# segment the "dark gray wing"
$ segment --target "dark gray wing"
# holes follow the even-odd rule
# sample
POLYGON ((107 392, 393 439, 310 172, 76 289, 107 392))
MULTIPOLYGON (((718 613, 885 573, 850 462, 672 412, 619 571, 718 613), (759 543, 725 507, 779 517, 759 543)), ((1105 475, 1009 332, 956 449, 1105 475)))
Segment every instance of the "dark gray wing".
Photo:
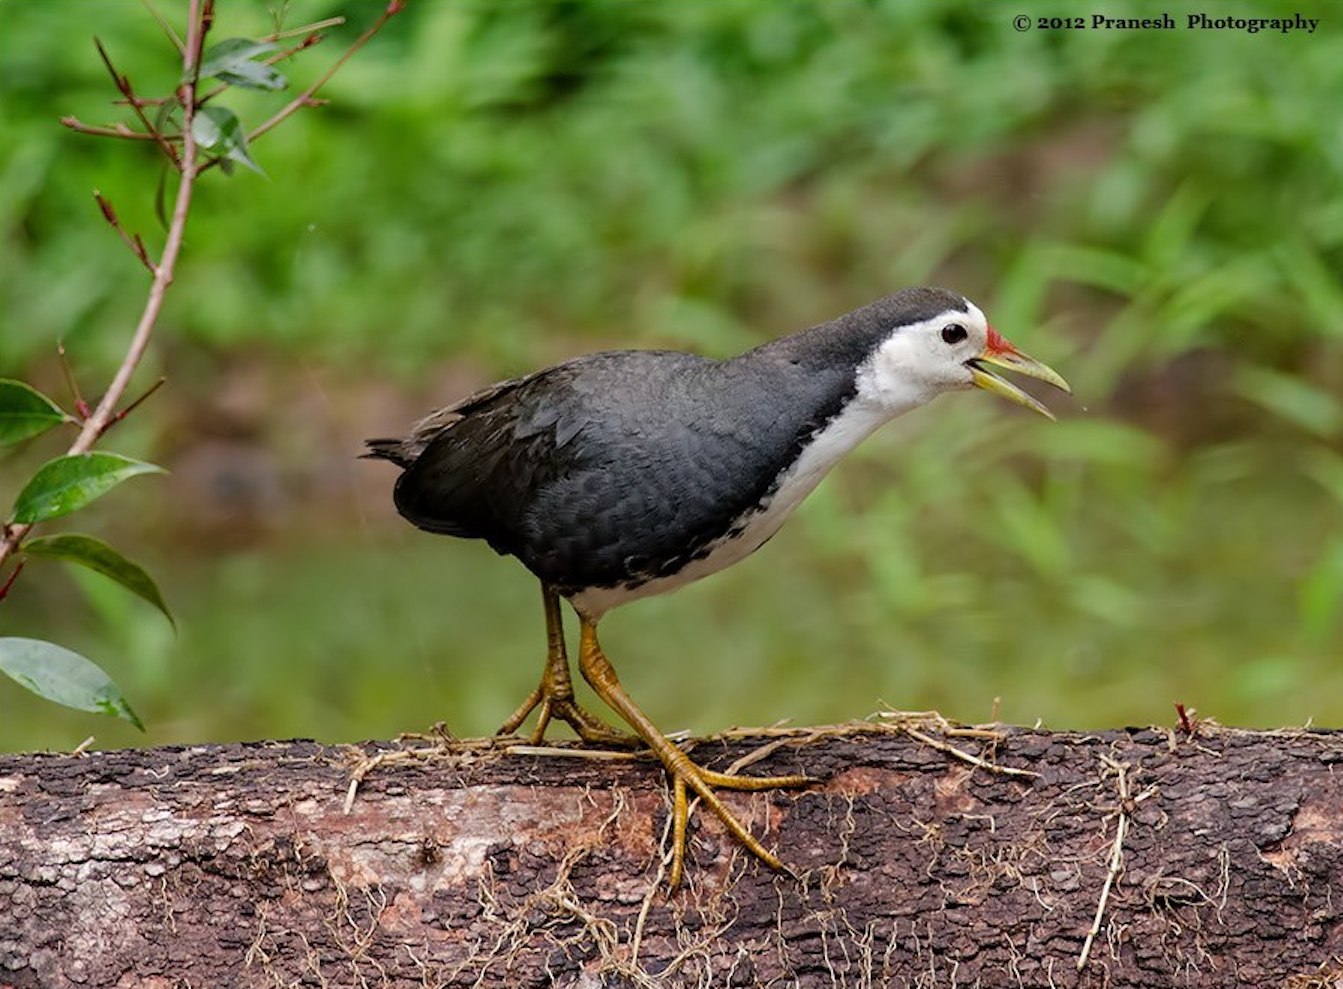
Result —
POLYGON ((529 546, 546 536, 526 526, 542 493, 571 478, 601 469, 610 459, 611 450, 625 442, 639 443, 638 428, 626 428, 648 399, 647 381, 667 379, 686 366, 706 363, 705 359, 671 352, 633 351, 592 354, 519 378, 495 384, 420 421, 397 449, 411 462, 394 489, 397 508, 408 520, 428 531, 485 540, 500 553, 513 553, 529 563, 529 546))
POLYGON ((760 501, 797 454, 803 440, 836 411, 845 376, 805 372, 787 361, 723 362, 672 352, 612 352, 585 357, 491 388, 423 421, 426 445, 396 484, 396 507, 414 524, 430 531, 486 540, 497 552, 515 555, 543 580, 565 591, 644 580, 677 570, 760 501))
POLYGON ((678 571, 772 496, 776 480, 796 458, 803 442, 838 410, 844 376, 807 374, 787 362, 706 361, 677 355, 637 369, 634 388, 626 384, 624 401, 608 399, 599 374, 577 383, 586 393, 584 405, 595 412, 574 439, 568 467, 537 487, 518 522, 523 536, 518 555, 532 571, 564 591, 642 582, 678 571))

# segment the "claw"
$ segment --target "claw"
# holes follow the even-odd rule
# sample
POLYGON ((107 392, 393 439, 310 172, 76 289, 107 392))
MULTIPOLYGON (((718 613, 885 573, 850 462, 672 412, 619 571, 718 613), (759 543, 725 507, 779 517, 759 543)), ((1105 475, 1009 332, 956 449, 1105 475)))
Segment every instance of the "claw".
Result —
POLYGON ((613 728, 580 706, 575 699, 567 661, 558 598, 548 586, 542 585, 547 623, 548 650, 546 664, 539 684, 500 727, 496 735, 514 734, 533 711, 539 708, 537 723, 529 738, 531 745, 541 744, 552 718, 567 722, 585 743, 606 747, 630 747, 640 745, 638 737, 613 728))
POLYGON ((686 791, 688 786, 703 800, 744 847, 767 865, 778 871, 791 872, 778 857, 762 845, 736 818, 715 793, 712 787, 749 791, 805 786, 815 781, 809 777, 798 775, 771 777, 749 777, 726 774, 697 766, 682 754, 683 764, 667 767, 673 781, 673 839, 672 860, 668 882, 672 891, 678 887, 682 877, 686 845, 686 834, 690 806, 686 791))
POLYGON ((750 777, 718 772, 698 766, 658 730, 624 690, 597 642, 594 624, 583 618, 581 626, 580 668, 585 678, 601 698, 627 722, 662 761, 672 784, 672 861, 669 874, 669 886, 673 891, 679 884, 683 874, 690 803, 687 791, 691 791, 710 808, 734 837, 750 852, 771 868, 789 872, 779 858, 760 843, 732 813, 715 793, 714 788, 754 791, 807 785, 815 781, 806 776, 750 777))

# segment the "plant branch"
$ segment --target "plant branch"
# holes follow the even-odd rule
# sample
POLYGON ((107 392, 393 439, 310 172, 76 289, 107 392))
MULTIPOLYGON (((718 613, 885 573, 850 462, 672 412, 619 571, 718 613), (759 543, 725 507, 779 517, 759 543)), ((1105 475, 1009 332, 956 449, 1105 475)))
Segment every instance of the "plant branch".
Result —
POLYGON ((295 28, 282 31, 278 31, 257 39, 264 42, 274 42, 286 38, 306 34, 310 34, 331 27, 343 25, 347 19, 341 16, 337 16, 295 28))
POLYGON ((319 79, 269 119, 253 130, 248 136, 248 142, 253 141, 276 126, 308 103, 321 87, 325 85, 347 61, 393 17, 404 9, 404 0, 390 0, 383 12, 375 22, 361 34, 341 56, 337 59, 319 79))
MULTIPOLYGON (((176 264, 181 248, 195 182, 198 176, 197 149, 191 127, 196 105, 195 94, 197 69, 208 22, 210 0, 204 0, 207 9, 202 10, 202 0, 190 0, 187 44, 184 56, 185 80, 180 90, 183 113, 182 153, 179 166, 181 177, 170 225, 143 311, 122 362, 101 401, 84 422, 79 434, 68 450, 67 455, 86 454, 116 419, 118 406, 145 352, 160 314, 166 293, 173 280, 176 264)), ((32 527, 28 524, 9 526, 0 545, 0 563, 17 550, 32 527)))
POLYGON ((149 257, 143 242, 138 234, 132 235, 127 233, 121 224, 110 202, 105 199, 96 189, 94 197, 107 221, 121 238, 128 248, 141 262, 152 276, 157 274, 156 267, 149 257))
POLYGON ((4 600, 26 564, 21 560, 14 568, 7 578, 0 587, 0 601, 4 600))
POLYGON ((102 127, 86 124, 71 116, 67 116, 60 119, 60 123, 73 131, 94 136, 143 141, 172 141, 181 139, 171 135, 165 135, 161 132, 157 135, 133 131, 124 124, 118 123, 111 127, 102 127))
MULTIPOLYGON (((197 96, 203 44, 213 22, 215 0, 189 0, 187 39, 182 45, 148 0, 146 4, 182 53, 183 79, 174 96, 182 108, 181 135, 166 135, 147 119, 141 107, 169 102, 137 99, 128 79, 117 72, 100 41, 94 43, 118 90, 147 130, 142 135, 119 123, 115 128, 92 127, 68 116, 60 122, 73 130, 98 136, 157 141, 181 175, 163 249, 156 263, 151 260, 138 235, 127 236, 110 204, 95 192, 101 212, 153 275, 145 305, 117 373, 96 408, 89 412, 70 375, 69 379, 82 420, 81 429, 66 455, 87 454, 109 428, 129 414, 164 382, 159 381, 121 411, 117 409, 146 351, 174 276, 196 181, 214 162, 200 162, 192 126, 202 99, 197 96), (171 142, 181 141, 180 156, 171 142)), ((253 137, 271 129, 309 101, 319 88, 393 16, 404 8, 404 0, 389 0, 384 12, 312 86, 254 132, 253 137)), ((0 532, 0 565, 20 549, 33 524, 5 525, 0 532)), ((312 31, 344 21, 338 17, 290 32, 276 33, 274 39, 307 32, 306 41, 275 57, 277 61, 315 43, 312 31)), ((21 568, 21 563, 3 584, 6 592, 21 568)))
POLYGON ((127 406, 114 414, 107 427, 109 429, 123 420, 164 385, 168 381, 166 377, 161 376, 138 397, 130 402, 127 406))
POLYGON ((201 9, 201 0, 190 0, 187 43, 184 58, 186 80, 181 86, 181 101, 183 108, 181 179, 167 235, 145 306, 123 361, 107 391, 69 451, 74 454, 87 452, 113 419, 116 409, 146 349, 160 313, 167 290, 172 283, 198 172, 196 143, 192 133, 196 104, 195 98, 196 74, 207 25, 201 9))
POLYGON ((95 37, 94 42, 98 52, 117 88, 128 101, 146 131, 160 146, 167 156, 180 171, 183 167, 176 151, 159 130, 147 117, 134 93, 128 78, 117 72, 100 40, 95 37))
POLYGON ((67 387, 71 394, 75 409, 80 421, 86 420, 90 414, 91 410, 82 395, 69 362, 63 342, 58 341, 57 350, 63 374, 67 387))
POLYGON ((162 15, 151 0, 142 0, 143 5, 147 8, 151 15, 180 54, 185 54, 185 47, 183 42, 171 25, 162 15))

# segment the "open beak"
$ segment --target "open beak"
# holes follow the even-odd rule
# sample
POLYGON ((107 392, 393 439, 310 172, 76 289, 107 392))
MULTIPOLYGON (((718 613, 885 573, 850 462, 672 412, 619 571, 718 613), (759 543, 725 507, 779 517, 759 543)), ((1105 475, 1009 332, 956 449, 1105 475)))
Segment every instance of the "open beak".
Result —
POLYGON ((993 372, 990 368, 1000 368, 1043 381, 1071 395, 1071 388, 1063 378, 1051 368, 1021 352, 994 330, 990 328, 985 349, 982 353, 966 362, 972 373, 973 384, 1032 410, 1052 420, 1054 416, 1047 407, 1029 394, 993 372))

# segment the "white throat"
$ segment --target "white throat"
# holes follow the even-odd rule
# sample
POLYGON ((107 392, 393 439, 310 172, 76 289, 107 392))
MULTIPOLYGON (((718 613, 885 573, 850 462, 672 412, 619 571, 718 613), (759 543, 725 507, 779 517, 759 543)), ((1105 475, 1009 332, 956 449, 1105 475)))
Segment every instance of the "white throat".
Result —
POLYGON ((947 383, 930 371, 938 365, 929 358, 928 334, 913 332, 898 332, 882 343, 858 369, 856 380, 857 393, 850 407, 862 403, 875 405, 884 411, 886 421, 925 404, 948 389, 947 383))

